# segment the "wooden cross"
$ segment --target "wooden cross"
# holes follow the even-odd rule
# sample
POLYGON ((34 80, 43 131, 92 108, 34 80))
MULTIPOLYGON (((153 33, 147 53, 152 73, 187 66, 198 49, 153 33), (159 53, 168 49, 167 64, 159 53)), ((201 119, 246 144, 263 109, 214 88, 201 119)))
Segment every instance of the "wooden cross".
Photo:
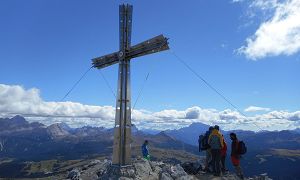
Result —
POLYGON ((118 84, 117 96, 116 103, 116 109, 115 120, 114 133, 113 154, 112 163, 115 165, 122 166, 131 164, 131 101, 130 78, 130 59, 149 54, 155 53, 161 51, 168 50, 168 39, 161 35, 158 36, 138 44, 134 46, 131 46, 132 13, 132 5, 123 5, 125 4, 119 6, 119 30, 120 50, 117 52, 103 56, 92 59, 93 67, 100 69, 114 64, 119 63, 118 84))

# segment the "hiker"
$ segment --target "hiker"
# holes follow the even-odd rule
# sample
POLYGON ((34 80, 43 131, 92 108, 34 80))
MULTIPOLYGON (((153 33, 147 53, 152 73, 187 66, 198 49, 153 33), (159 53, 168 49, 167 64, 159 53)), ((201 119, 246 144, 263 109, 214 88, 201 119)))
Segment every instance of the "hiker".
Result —
POLYGON ((220 162, 221 160, 221 150, 223 147, 223 139, 221 134, 219 131, 219 126, 216 125, 212 131, 209 137, 209 140, 208 140, 211 150, 212 160, 213 170, 214 176, 220 176, 221 174, 220 162))
POLYGON ((148 149, 148 144, 149 144, 148 140, 145 140, 142 146, 142 150, 143 158, 147 160, 150 160, 150 157, 148 149))
POLYGON ((208 140, 211 133, 213 129, 212 125, 210 128, 209 126, 208 132, 207 130, 203 138, 201 144, 202 142, 202 146, 201 150, 205 150, 206 151, 206 155, 205 166, 204 171, 209 172, 210 172, 211 161, 212 159, 210 147, 208 143, 208 140))
POLYGON ((222 134, 223 142, 223 148, 221 150, 221 163, 222 169, 221 167, 222 173, 224 173, 228 171, 226 168, 225 164, 227 153, 227 145, 225 141, 224 137, 222 134))
POLYGON ((240 160, 241 156, 239 152, 239 139, 238 141, 237 137, 235 133, 230 133, 230 139, 232 140, 231 149, 231 159, 232 163, 235 168, 237 176, 241 178, 242 179, 244 179, 244 177, 241 166, 240 165, 240 160))

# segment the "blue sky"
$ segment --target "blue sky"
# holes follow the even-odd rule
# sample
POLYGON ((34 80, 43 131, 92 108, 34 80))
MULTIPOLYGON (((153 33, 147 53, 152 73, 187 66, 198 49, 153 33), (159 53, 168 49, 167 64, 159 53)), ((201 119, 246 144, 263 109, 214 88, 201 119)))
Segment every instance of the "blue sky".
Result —
MULTIPOLYGON (((288 1, 264 1, 272 4, 265 8, 266 4, 259 0, 249 1, 237 0, 220 1, 216 0, 198 1, 134 1, 98 1, 60 0, 45 1, 31 0, 25 1, 8 0, 0 2, 0 20, 1 24, 0 33, 0 83, 8 86, 17 85, 26 90, 33 88, 39 89, 39 97, 45 102, 59 101, 91 64, 91 58, 104 55, 118 50, 118 5, 122 3, 129 3, 133 5, 133 16, 132 45, 162 33, 170 39, 170 48, 198 73, 248 115, 253 115, 273 111, 283 111, 294 112, 299 111, 300 90, 300 84, 299 80, 300 50, 299 42, 294 40, 300 37, 299 24, 295 24, 296 29, 294 34, 288 36, 279 32, 289 32, 289 24, 277 33, 271 29, 285 20, 276 19, 276 14, 280 13, 280 7, 289 7, 288 1), (248 112, 243 110, 251 106, 267 108, 261 112, 248 112), (276 35, 271 38, 263 36, 269 31, 276 35), (287 44, 291 45, 287 51, 287 44)), ((167 51, 131 60, 132 76, 132 98, 134 102, 148 72, 149 77, 136 108, 154 112, 162 111, 167 109, 182 110, 196 106, 206 109, 213 109, 220 111, 233 108, 202 82, 176 59, 172 53, 167 51)), ((69 96, 65 100, 87 105, 104 106, 115 106, 115 99, 96 69, 92 69, 69 96)), ((117 84, 117 64, 102 71, 115 92, 117 84)), ((292 12, 286 16, 295 16, 292 12)), ((295 23, 292 18, 291 23, 295 23)))

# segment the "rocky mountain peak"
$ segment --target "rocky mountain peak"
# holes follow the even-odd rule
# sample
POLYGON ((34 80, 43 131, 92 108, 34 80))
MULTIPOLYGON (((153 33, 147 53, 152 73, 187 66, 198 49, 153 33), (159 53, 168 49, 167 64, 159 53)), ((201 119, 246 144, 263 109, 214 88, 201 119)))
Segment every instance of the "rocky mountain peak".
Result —
MULTIPOLYGON (((110 161, 106 159, 102 160, 93 160, 88 164, 73 169, 66 174, 66 178, 73 180, 84 179, 96 179, 100 180, 105 179, 109 180, 118 179, 135 180, 139 179, 160 180, 178 180, 176 179, 185 180, 196 180, 200 179, 211 180, 240 180, 235 174, 229 173, 222 175, 222 177, 215 177, 211 174, 207 174, 204 172, 202 170, 201 164, 198 164, 197 171, 193 172, 187 171, 187 167, 180 164, 170 164, 162 162, 156 161, 150 161, 138 158, 134 159, 132 165, 120 168, 112 165, 110 161)), ((266 175, 262 175, 250 178, 245 178, 245 180, 272 180, 266 175)))
POLYGON ((36 128, 39 128, 45 126, 42 124, 37 122, 29 123, 29 122, 25 120, 25 118, 19 115, 17 115, 11 118, 0 118, 0 134, 8 134, 16 132, 30 131, 36 128))
POLYGON ((66 136, 70 135, 70 133, 67 129, 65 124, 59 123, 55 123, 57 124, 53 124, 47 127, 47 130, 50 135, 55 138, 65 137, 66 136))
POLYGON ((13 123, 16 124, 20 125, 27 124, 29 123, 25 120, 25 118, 19 115, 17 115, 12 118, 10 120, 13 125, 13 123))

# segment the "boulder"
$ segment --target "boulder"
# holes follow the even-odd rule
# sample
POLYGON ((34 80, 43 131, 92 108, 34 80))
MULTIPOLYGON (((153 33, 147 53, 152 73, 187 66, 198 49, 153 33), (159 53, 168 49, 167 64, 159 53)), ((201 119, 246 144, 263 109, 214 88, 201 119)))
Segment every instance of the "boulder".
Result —
POLYGON ((159 176, 159 180, 173 180, 173 179, 169 173, 165 172, 161 172, 159 176))
POLYGON ((175 179, 179 178, 183 176, 187 176, 188 175, 184 170, 179 164, 176 165, 171 167, 171 173, 170 173, 173 178, 175 179))
POLYGON ((79 169, 74 169, 72 170, 68 173, 68 174, 67 178, 73 180, 81 180, 80 176, 81 174, 79 169))
POLYGON ((152 169, 150 164, 148 160, 146 160, 142 159, 134 163, 134 166, 136 174, 139 177, 149 177, 147 176, 151 175, 152 169))
POLYGON ((135 178, 136 176, 136 172, 134 167, 132 166, 127 166, 129 167, 124 167, 120 169, 120 177, 135 178))
POLYGON ((110 162, 106 160, 102 161, 98 160, 94 160, 90 162, 87 167, 84 166, 81 173, 80 178, 84 180, 87 179, 92 179, 90 180, 97 179, 98 179, 98 177, 106 173, 110 164, 110 162))
POLYGON ((181 165, 183 167, 184 171, 188 173, 189 174, 195 175, 196 174, 201 170, 202 170, 202 168, 201 164, 189 162, 186 162, 181 165))
POLYGON ((117 180, 135 180, 133 178, 123 177, 121 177, 117 180))
POLYGON ((177 180, 197 180, 197 178, 193 176, 187 175, 186 176, 182 176, 178 178, 175 179, 177 180))
POLYGON ((157 174, 157 177, 159 175, 162 170, 162 168, 164 165, 164 163, 162 162, 149 161, 151 168, 153 172, 153 173, 157 174))

